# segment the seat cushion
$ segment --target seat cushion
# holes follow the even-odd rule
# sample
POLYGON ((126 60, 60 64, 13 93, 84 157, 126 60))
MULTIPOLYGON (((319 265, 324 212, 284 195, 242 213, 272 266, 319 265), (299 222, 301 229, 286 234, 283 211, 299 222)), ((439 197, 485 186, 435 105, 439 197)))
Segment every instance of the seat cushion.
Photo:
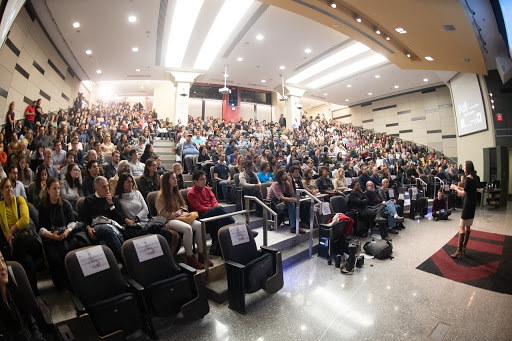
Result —
POLYGON ((97 302, 88 306, 87 310, 100 336, 103 336, 121 329, 128 335, 132 333, 141 327, 141 314, 135 296, 130 293, 125 293, 120 295, 113 297, 103 301, 97 302))
POLYGON ((179 312, 182 305, 189 301, 193 298, 192 284, 186 274, 180 274, 168 279, 153 283, 145 288, 147 300, 151 304, 151 308, 156 315, 164 315, 173 314, 179 312))
POLYGON ((247 293, 252 293, 257 291, 265 287, 266 281, 273 274, 275 269, 274 270, 272 259, 272 254, 266 253, 255 259, 246 264, 245 275, 246 283, 246 287, 247 293))

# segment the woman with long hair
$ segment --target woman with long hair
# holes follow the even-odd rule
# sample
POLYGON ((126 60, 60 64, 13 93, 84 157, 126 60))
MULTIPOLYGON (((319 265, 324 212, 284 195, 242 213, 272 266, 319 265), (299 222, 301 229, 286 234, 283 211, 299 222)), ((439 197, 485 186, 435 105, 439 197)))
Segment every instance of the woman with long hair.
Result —
MULTIPOLYGON (((189 224, 183 221, 176 219, 183 215, 187 215, 188 208, 178 188, 176 175, 173 171, 162 174, 161 181, 160 190, 156 198, 155 204, 159 216, 163 216, 168 220, 167 227, 183 234, 183 243, 187 258, 187 264, 197 269, 203 269, 205 257, 202 242, 201 222, 194 220, 189 224), (196 243, 198 254, 198 260, 196 260, 193 250, 193 236, 196 243)), ((212 262, 210 266, 214 264, 212 262)))
POLYGON ((464 202, 459 227, 458 246, 456 252, 451 255, 452 258, 461 258, 465 255, 467 243, 468 243, 471 231, 470 229, 473 224, 477 202, 477 189, 478 185, 475 180, 476 175, 473 162, 469 160, 465 162, 464 173, 467 176, 463 188, 453 184, 449 188, 457 191, 457 195, 462 198, 464 202))
POLYGON ((48 177, 48 173, 47 169, 45 165, 40 165, 37 169, 35 179, 33 183, 29 185, 29 193, 31 193, 31 197, 29 194, 29 201, 37 208, 39 208, 41 202, 46 195, 46 181, 48 177))
POLYGON ((19 151, 20 147, 19 141, 18 140, 18 136, 15 134, 11 134, 10 142, 8 145, 8 149, 7 154, 9 159, 13 154, 14 154, 19 151))
POLYGON ((334 183, 334 189, 337 191, 345 191, 349 188, 348 187, 347 181, 346 181, 343 167, 339 167, 338 172, 337 171, 334 183))
POLYGON ((21 181, 22 182, 24 186, 28 187, 33 180, 34 176, 33 172, 29 167, 25 158, 21 158, 18 162, 17 164, 19 175, 19 181, 21 181))
POLYGON ((262 163, 261 161, 260 171, 258 174, 258 179, 259 179, 261 183, 272 182, 274 179, 273 173, 271 172, 270 165, 268 162, 264 161, 262 163))
POLYGON ((183 166, 179 163, 174 163, 172 167, 172 170, 176 175, 178 183, 178 188, 179 190, 187 188, 183 178, 183 166))
POLYGON ((74 211, 71 202, 61 199, 61 186, 58 179, 51 177, 46 180, 47 195, 41 203, 41 208, 46 213, 40 215, 39 226, 39 234, 42 238, 46 256, 50 267, 50 273, 55 286, 60 289, 69 287, 64 261, 67 252, 71 251, 70 247, 71 243, 64 243, 63 241, 68 238, 70 232, 67 227, 68 224, 75 221, 74 211))
POLYGON ((142 156, 141 154, 140 161, 142 163, 146 163, 147 160, 151 158, 151 159, 155 159, 156 157, 155 153, 154 155, 154 150, 153 145, 148 143, 147 145, 146 143, 142 156))
POLYGON ((147 199, 147 195, 151 192, 160 190, 160 176, 157 171, 157 165, 156 161, 150 158, 145 162, 144 174, 140 178, 140 185, 139 189, 145 201, 147 199))
POLYGON ((309 168, 304 171, 303 181, 302 179, 303 187, 305 189, 314 195, 318 194, 319 190, 316 182, 313 178, 313 172, 314 172, 312 168, 309 168))
POLYGON ((106 133, 103 138, 103 142, 101 145, 101 150, 104 156, 105 155, 111 155, 113 151, 114 151, 116 147, 111 141, 111 137, 109 133, 106 133))
POLYGON ((12 136, 15 129, 14 122, 15 124, 15 111, 14 113, 15 102, 11 102, 9 106, 8 112, 6 113, 5 130, 5 137, 6 141, 11 141, 11 136, 12 136))
POLYGON ((141 193, 136 189, 134 187, 135 179, 128 173, 122 173, 120 175, 115 189, 114 196, 118 198, 122 206, 123 211, 132 224, 142 221, 147 221, 148 219, 149 211, 145 201, 141 193))
POLYGON ((60 185, 60 192, 62 199, 69 201, 73 208, 75 207, 77 202, 80 197, 84 197, 80 176, 80 169, 77 164, 73 163, 67 165, 67 171, 60 185))

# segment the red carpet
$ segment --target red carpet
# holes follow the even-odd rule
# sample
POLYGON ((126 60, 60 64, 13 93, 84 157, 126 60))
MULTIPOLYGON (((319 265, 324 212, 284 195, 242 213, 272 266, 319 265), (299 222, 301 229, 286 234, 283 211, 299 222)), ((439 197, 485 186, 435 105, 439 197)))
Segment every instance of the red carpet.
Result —
POLYGON ((509 236, 472 230, 468 244, 465 257, 461 259, 453 259, 449 256, 456 251, 458 240, 458 235, 455 235, 445 246, 416 268, 445 278, 477 287, 506 294, 512 294, 512 236, 509 236))

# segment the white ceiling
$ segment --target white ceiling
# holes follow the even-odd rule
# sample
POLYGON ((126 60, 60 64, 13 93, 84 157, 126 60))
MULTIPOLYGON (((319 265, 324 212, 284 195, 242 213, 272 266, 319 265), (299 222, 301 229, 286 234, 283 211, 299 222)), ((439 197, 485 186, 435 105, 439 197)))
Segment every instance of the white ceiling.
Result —
MULTIPOLYGON (((161 49, 162 53, 159 65, 155 62, 157 46, 157 31, 161 2, 156 0, 46 0, 47 5, 63 38, 88 78, 94 82, 117 81, 108 85, 113 87, 112 92, 120 96, 141 94, 152 95, 153 81, 169 80, 169 69, 164 68, 166 42, 176 0, 169 0, 165 17, 165 26, 161 49), (128 15, 137 15, 137 23, 128 23, 128 15), (76 21, 82 24, 78 30, 71 25, 76 21), (140 48, 138 52, 130 51, 133 46, 140 48), (93 53, 89 56, 84 52, 90 48, 93 53), (146 89, 140 89, 142 79, 146 89), (101 75, 95 72, 101 68, 101 75), (122 80, 131 80, 123 84, 122 80)), ((301 16, 273 6, 268 7, 237 44, 226 59, 222 56, 251 16, 259 9, 262 3, 255 1, 249 10, 232 32, 208 71, 198 77, 196 81, 201 83, 222 84, 225 63, 229 66, 229 84, 250 88, 272 91, 280 89, 281 81, 280 75, 284 72, 285 80, 313 64, 343 49, 343 44, 352 42, 348 37, 326 26, 301 16), (265 35, 261 42, 255 38, 259 34, 265 35), (313 50, 309 55, 303 51, 307 48, 313 50), (243 57, 243 62, 236 62, 237 57, 243 57), (279 69, 281 65, 286 66, 285 71, 279 69)), ((344 105, 350 105, 445 82, 453 76, 453 72, 402 70, 389 62, 381 66, 337 81, 320 89, 309 89, 304 97, 344 105), (374 78, 376 74, 381 75, 379 79, 374 78), (353 86, 347 89, 347 83, 353 86)), ((224 0, 205 0, 190 40, 181 71, 191 71, 199 50, 210 27, 224 0)), ((351 59, 324 72, 320 76, 355 61, 351 59)), ((303 88, 311 79, 297 85, 303 88)))

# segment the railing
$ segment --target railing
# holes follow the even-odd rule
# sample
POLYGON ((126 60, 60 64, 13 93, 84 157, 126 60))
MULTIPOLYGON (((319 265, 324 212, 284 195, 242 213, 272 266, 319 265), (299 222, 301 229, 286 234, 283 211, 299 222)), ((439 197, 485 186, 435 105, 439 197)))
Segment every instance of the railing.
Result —
POLYGON ((440 178, 436 176, 434 176, 434 190, 433 188, 434 195, 434 199, 437 193, 436 189, 437 187, 437 181, 435 180, 439 180, 440 183, 443 187, 444 189, 445 182, 440 178))
POLYGON ((297 189, 296 192, 297 196, 296 209, 296 238, 298 238, 300 229, 299 225, 300 213, 300 203, 304 201, 310 201, 310 220, 309 251, 309 258, 313 257, 312 256, 313 241, 314 209, 314 201, 320 203, 324 203, 308 191, 304 189, 297 189), (300 198, 300 193, 304 193, 310 197, 307 198, 300 198))
MULTIPOLYGON (((274 230, 277 230, 278 226, 278 214, 275 212, 257 197, 245 195, 244 197, 245 201, 245 209, 248 211, 250 207, 250 200, 253 200, 274 217, 274 230)), ((268 247, 268 229, 267 225, 268 225, 267 213, 264 211, 263 218, 263 245, 268 247)), ((250 222, 250 214, 246 214, 246 223, 249 224, 250 222)))
POLYGON ((222 219, 236 215, 246 214, 246 222, 250 214, 250 210, 240 210, 242 211, 238 211, 217 216, 200 219, 199 220, 201 223, 202 243, 203 247, 203 251, 205 255, 204 260, 205 272, 205 276, 207 280, 208 278, 209 271, 208 258, 208 253, 206 250, 206 223, 222 219))

